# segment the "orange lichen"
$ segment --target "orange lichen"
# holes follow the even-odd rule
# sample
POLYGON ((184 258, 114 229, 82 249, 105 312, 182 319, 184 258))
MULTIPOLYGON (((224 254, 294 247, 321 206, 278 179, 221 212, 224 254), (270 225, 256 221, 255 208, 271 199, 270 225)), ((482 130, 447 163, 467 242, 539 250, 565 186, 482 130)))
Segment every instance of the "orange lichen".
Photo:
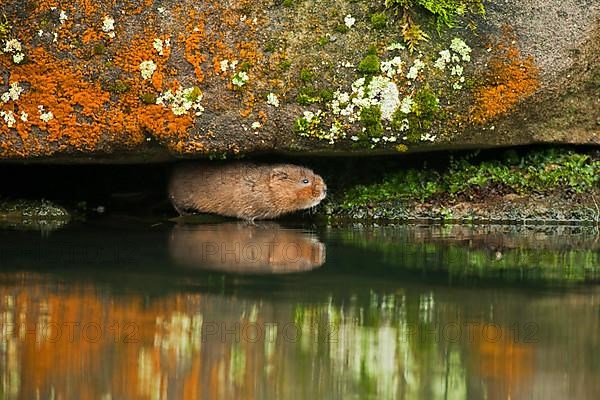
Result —
POLYGON ((511 40, 506 44, 498 44, 494 47, 496 52, 489 62, 489 69, 486 75, 484 84, 476 89, 474 94, 475 103, 471 110, 470 120, 474 123, 482 124, 509 111, 519 102, 535 93, 540 86, 538 78, 539 70, 531 57, 524 58, 511 40))
MULTIPOLYGON (((29 51, 29 63, 12 67, 10 81, 29 86, 17 102, 9 102, 1 108, 17 114, 24 112, 29 116, 27 122, 17 122, 16 127, 24 150, 34 151, 40 147, 43 141, 58 143, 59 150, 74 149, 82 151, 95 149, 102 138, 102 119, 108 115, 104 106, 109 100, 109 95, 101 89, 99 85, 85 82, 80 73, 75 70, 64 60, 59 60, 42 48, 37 48, 29 51), (44 111, 53 113, 53 118, 46 123, 40 119, 40 105, 44 111)), ((6 125, 0 125, 0 135, 6 135, 9 129, 6 125)))
MULTIPOLYGON (((9 70, 8 83, 18 82, 24 90, 19 99, 0 105, 0 111, 12 112, 16 120, 12 127, 0 119, 0 157, 24 157, 47 156, 60 152, 91 152, 138 146, 147 140, 156 141, 171 151, 181 153, 208 151, 203 140, 205 134, 194 128, 197 117, 192 113, 177 116, 168 106, 154 104, 153 100, 169 89, 174 92, 180 89, 196 86, 214 97, 205 96, 201 104, 212 112, 237 107, 242 115, 250 116, 254 113, 255 99, 263 95, 269 65, 263 59, 256 33, 258 20, 249 16, 254 3, 246 1, 231 8, 218 1, 209 1, 194 7, 184 8, 176 3, 168 7, 168 15, 176 19, 170 25, 160 24, 153 0, 117 2, 113 0, 100 3, 90 0, 38 0, 27 18, 14 15, 8 17, 24 22, 11 34, 22 42, 27 61, 16 66, 9 55, 0 55, 0 70, 9 70), (243 65, 252 79, 241 91, 231 87, 231 78, 243 65), (152 60, 157 66, 150 79, 141 77, 140 63, 152 60), (109 33, 102 31, 103 19, 111 15, 115 20, 115 29, 109 33), (237 69, 220 70, 222 60, 237 63, 237 69), (154 39, 161 39, 164 43, 162 56, 153 46, 154 39), (182 50, 183 59, 173 60, 171 49, 182 50), (52 112, 52 117, 46 122, 40 119, 41 112, 52 112), (29 116, 25 120, 19 120, 23 111, 29 116), (144 24, 130 24, 141 18, 144 24), (177 27, 180 31, 168 30, 167 26, 177 27), (172 48, 165 44, 166 39, 171 39, 172 48), (59 19, 62 10, 68 18, 59 19)), ((8 0, 9 13, 19 9, 19 0, 8 0)))

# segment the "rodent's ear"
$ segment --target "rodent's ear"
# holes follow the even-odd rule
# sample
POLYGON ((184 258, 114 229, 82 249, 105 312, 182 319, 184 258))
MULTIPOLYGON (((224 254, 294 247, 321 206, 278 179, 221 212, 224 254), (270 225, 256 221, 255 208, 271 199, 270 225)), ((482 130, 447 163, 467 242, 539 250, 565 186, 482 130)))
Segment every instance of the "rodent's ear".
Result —
POLYGON ((273 168, 273 170, 271 172, 271 177, 270 175, 271 180, 279 179, 280 180, 288 179, 289 177, 288 173, 282 168, 273 168))

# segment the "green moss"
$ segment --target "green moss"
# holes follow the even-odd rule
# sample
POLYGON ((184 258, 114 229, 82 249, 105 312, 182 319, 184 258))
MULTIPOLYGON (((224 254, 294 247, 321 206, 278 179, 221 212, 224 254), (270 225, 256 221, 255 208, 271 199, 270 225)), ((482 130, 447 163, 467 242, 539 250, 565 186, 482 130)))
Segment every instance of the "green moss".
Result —
POLYGON ((343 34, 347 33, 349 30, 348 26, 347 26, 344 24, 339 24, 335 27, 335 31, 343 34))
POLYGON ((318 38, 317 43, 321 46, 323 46, 329 43, 329 38, 325 36, 318 38))
POLYGON ((145 104, 156 104, 156 95, 153 93, 145 93, 140 96, 140 100, 145 104))
POLYGON ((8 38, 11 31, 12 27, 8 22, 8 21, 5 15, 3 15, 3 21, 0 25, 0 40, 4 40, 8 38))
POLYGON ((296 102, 300 105, 307 106, 311 104, 320 102, 321 98, 319 97, 317 92, 315 88, 309 87, 303 87, 299 89, 299 92, 296 98, 296 102))
POLYGON ((277 46, 275 41, 268 41, 264 46, 264 51, 270 53, 275 51, 277 46))
POLYGON ((476 15, 484 15, 485 11, 482 0, 385 0, 385 7, 393 10, 397 12, 401 10, 405 16, 408 12, 417 10, 424 11, 434 17, 437 29, 440 31, 445 27, 450 28, 454 27, 456 23, 456 19, 467 14, 476 15))
POLYGON ((307 86, 300 88, 297 96, 296 101, 299 105, 306 106, 316 103, 323 103, 330 102, 333 98, 333 92, 328 89, 324 89, 318 90, 313 87, 307 86))
POLYGON ((319 97, 321 98, 321 102, 330 102, 333 100, 334 96, 333 91, 329 89, 321 89, 319 92, 319 97))
POLYGON ((305 68, 302 68, 300 72, 300 80, 306 84, 312 82, 314 78, 312 72, 309 70, 305 68))
POLYGON ((192 90, 189 94, 186 95, 186 100, 193 103, 197 101, 199 97, 202 93, 199 87, 195 86, 194 86, 192 90))
POLYGON ((100 43, 94 45, 92 51, 94 55, 101 55, 105 53, 106 49, 104 45, 100 43))
POLYGON ((440 109, 439 104, 439 100, 437 97, 429 87, 430 86, 425 86, 414 95, 414 103, 412 109, 416 116, 421 118, 424 117, 435 117, 438 113, 440 109))
POLYGON ((364 74, 369 75, 373 75, 379 73, 380 69, 380 61, 378 56, 374 54, 367 54, 361 61, 358 66, 358 71, 364 74))
POLYGON ((239 71, 248 72, 250 69, 252 65, 248 62, 247 61, 242 63, 239 66, 239 71))
POLYGON ((363 108, 360 113, 359 118, 361 123, 366 129, 364 133, 368 137, 365 139, 372 138, 377 138, 382 136, 384 129, 381 120, 381 110, 379 106, 372 106, 367 108, 363 108))
POLYGON ((283 60, 279 63, 278 67, 282 70, 285 71, 289 69, 290 68, 292 63, 291 62, 290 60, 283 60))
POLYGON ((388 18, 386 14, 382 12, 378 13, 375 13, 371 15, 370 20, 371 23, 374 28, 377 29, 381 30, 386 28, 388 20, 388 18))
POLYGON ((550 149, 530 153, 520 157, 510 152, 502 159, 482 161, 474 161, 474 157, 465 157, 451 161, 447 168, 437 169, 426 168, 420 169, 406 169, 387 174, 382 182, 369 185, 356 185, 344 191, 339 207, 344 209, 376 203, 401 200, 407 202, 415 201, 424 202, 433 198, 462 196, 468 198, 487 193, 546 194, 559 192, 568 193, 572 192, 584 193, 600 186, 600 160, 592 160, 589 155, 570 151, 550 149))
POLYGON ((121 80, 116 80, 113 84, 109 86, 109 91, 113 93, 120 94, 128 92, 131 88, 129 84, 126 83, 121 80))

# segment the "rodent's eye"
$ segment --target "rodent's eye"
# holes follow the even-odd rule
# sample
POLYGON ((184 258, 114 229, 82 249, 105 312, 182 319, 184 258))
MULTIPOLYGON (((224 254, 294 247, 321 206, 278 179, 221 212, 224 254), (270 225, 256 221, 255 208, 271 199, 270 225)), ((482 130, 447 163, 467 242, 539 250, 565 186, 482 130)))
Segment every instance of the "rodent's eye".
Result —
POLYGON ((304 184, 308 184, 309 182, 309 180, 305 178, 302 180, 303 185, 304 184))

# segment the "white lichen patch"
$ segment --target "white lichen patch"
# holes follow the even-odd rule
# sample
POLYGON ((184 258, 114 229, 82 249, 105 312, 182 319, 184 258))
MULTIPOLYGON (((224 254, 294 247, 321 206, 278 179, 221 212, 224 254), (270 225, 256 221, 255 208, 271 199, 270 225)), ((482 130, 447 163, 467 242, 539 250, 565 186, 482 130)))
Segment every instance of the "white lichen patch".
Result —
POLYGON ((157 68, 157 65, 152 60, 148 60, 140 63, 139 68, 143 79, 150 79, 157 68))
POLYGON ((458 38, 454 38, 451 43, 450 48, 455 52, 460 55, 463 61, 467 62, 471 61, 470 54, 472 50, 471 49, 462 39, 458 38))
POLYGON ((278 97, 273 93, 269 93, 267 96, 267 104, 272 106, 275 107, 279 107, 280 103, 278 97))
POLYGON ((349 14, 344 17, 344 23, 347 28, 353 28, 351 27, 355 25, 356 19, 349 14))
POLYGON ((193 111, 195 116, 199 116, 203 113, 204 109, 201 103, 203 95, 201 91, 198 87, 194 86, 189 88, 184 89, 180 87, 174 94, 170 89, 166 91, 157 97, 156 104, 170 108, 173 113, 178 116, 186 114, 191 111, 193 111))
POLYGON ((381 62, 380 68, 381 72, 389 78, 393 78, 397 74, 401 73, 401 68, 404 63, 400 57, 396 56, 390 60, 381 62))
POLYGON ((0 54, 7 53, 12 54, 12 59, 15 64, 20 64, 24 60, 25 56, 22 50, 22 45, 19 40, 13 38, 6 40, 3 47, 0 47, 0 54))
POLYGON ((393 115, 400 103, 399 96, 399 92, 396 84, 386 77, 378 76, 374 76, 368 86, 367 91, 368 98, 370 99, 371 104, 380 106, 381 115, 384 120, 391 121, 393 115))
POLYGON ((108 16, 104 16, 102 30, 104 32, 111 38, 115 38, 114 25, 115 21, 112 17, 108 16))
POLYGON ((170 39, 163 40, 159 38, 155 38, 153 41, 153 47, 161 57, 162 56, 164 55, 164 50, 169 48, 170 46, 170 39))
MULTIPOLYGON (((372 148, 387 143, 396 143, 404 141, 411 143, 437 141, 439 136, 433 133, 444 113, 440 108, 452 105, 451 91, 461 89, 464 82, 465 64, 470 61, 471 50, 462 39, 454 38, 448 48, 439 52, 439 58, 431 60, 422 54, 414 56, 400 43, 392 43, 385 48, 387 58, 379 59, 379 75, 366 74, 353 82, 350 89, 346 91, 339 89, 333 93, 333 99, 325 104, 321 101, 321 109, 304 111, 301 117, 296 120, 295 128, 299 135, 326 140, 331 144, 346 138, 372 148), (436 81, 429 81, 430 75, 436 76, 436 81), (443 95, 443 102, 439 100, 443 95)), ((344 67, 343 60, 337 63, 340 70, 344 67)))
POLYGON ((249 77, 247 73, 244 71, 240 71, 236 73, 235 73, 233 77, 232 78, 232 84, 236 86, 241 87, 245 85, 249 81, 249 77))
POLYGON ((29 114, 24 111, 22 111, 20 115, 20 118, 22 122, 27 122, 28 120, 29 114))
POLYGON ((22 93, 23 93, 23 89, 19 84, 19 82, 14 82, 12 83, 11 83, 8 90, 0 95, 0 101, 3 103, 7 103, 12 100, 13 101, 17 101, 22 93))
POLYGON ((260 122, 256 121, 252 123, 251 128, 255 130, 260 128, 261 126, 262 128, 262 124, 260 122))
POLYGON ((413 62, 413 64, 410 68, 408 74, 407 72, 406 78, 409 80, 414 80, 418 77, 420 72, 424 69, 425 65, 425 64, 420 58, 416 58, 413 62))
POLYGON ((59 16, 59 22, 62 26, 68 18, 66 11, 62 10, 61 9, 59 16))
POLYGON ((413 102, 414 104, 412 97, 409 95, 403 98, 401 103, 400 110, 401 112, 405 114, 409 114, 412 110, 413 102))
POLYGON ((38 108, 39 114, 39 119, 47 123, 55 117, 51 111, 46 111, 43 105, 39 105, 38 108))
POLYGON ((12 111, 0 111, 0 117, 2 117, 9 128, 11 128, 15 126, 16 120, 12 111))

